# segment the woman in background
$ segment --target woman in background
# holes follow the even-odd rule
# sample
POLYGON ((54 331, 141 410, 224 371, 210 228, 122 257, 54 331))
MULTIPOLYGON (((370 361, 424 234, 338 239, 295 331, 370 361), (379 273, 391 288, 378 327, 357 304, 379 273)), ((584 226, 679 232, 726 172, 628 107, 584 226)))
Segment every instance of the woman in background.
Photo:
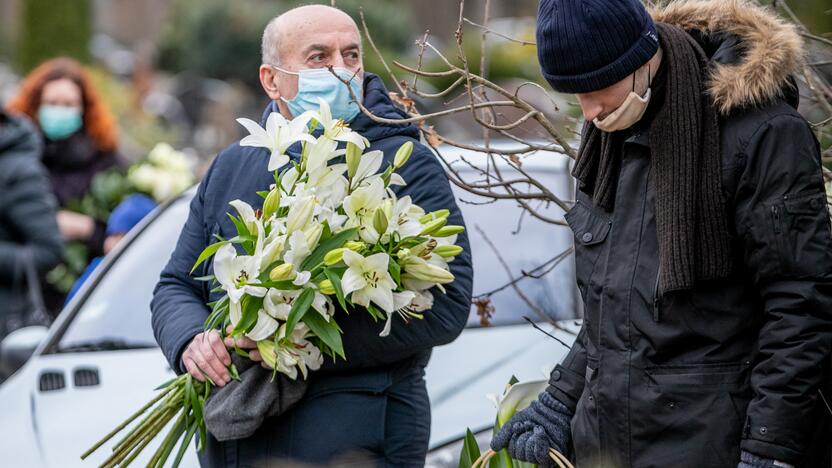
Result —
MULTIPOLYGON (((85 244, 88 258, 102 255, 106 224, 101 220, 67 209, 72 203, 79 203, 90 190, 93 179, 96 174, 118 165, 117 148, 117 133, 115 119, 92 85, 89 76, 77 61, 67 58, 56 58, 43 63, 28 75, 22 83, 19 93, 8 104, 9 110, 29 116, 37 124, 43 139, 42 163, 48 169, 52 190, 58 202, 57 222, 64 240, 68 242, 78 241, 85 244)), ((63 303, 63 293, 47 287, 47 306, 55 313, 63 303)))

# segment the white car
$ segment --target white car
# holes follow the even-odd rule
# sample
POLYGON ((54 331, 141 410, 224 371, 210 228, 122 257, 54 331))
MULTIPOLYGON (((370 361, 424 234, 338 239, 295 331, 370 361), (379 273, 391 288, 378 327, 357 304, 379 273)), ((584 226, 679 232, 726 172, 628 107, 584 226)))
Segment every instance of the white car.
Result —
MULTIPOLYGON (((3 468, 57 468, 98 466, 107 454, 104 448, 82 463, 79 455, 154 395, 154 388, 174 375, 154 340, 150 322, 149 302, 158 276, 173 249, 188 212, 192 190, 149 215, 98 268, 48 331, 34 326, 14 332, 0 346, 0 365, 20 369, 0 387, 0 450, 3 468)), ((568 352, 565 346, 532 327, 523 317, 531 318, 542 328, 570 345, 580 325, 573 318, 580 307, 574 284, 574 263, 570 257, 540 279, 526 278, 516 284, 548 317, 537 317, 510 287, 490 295, 496 311, 489 327, 481 327, 477 308, 473 306, 468 326, 455 342, 435 349, 425 375, 431 401, 432 423, 428 467, 456 466, 465 430, 469 427, 486 444, 497 411, 485 395, 501 393, 512 375, 523 381, 546 379, 546 372, 568 352)), ((469 229, 475 268, 474 294, 489 292, 507 283, 510 277, 476 227, 481 227, 517 276, 572 246, 571 231, 526 217, 516 235, 520 210, 510 201, 482 204, 484 200, 460 190, 456 193, 469 229)), ((567 164, 553 154, 542 154, 522 166, 563 197, 570 193, 567 164)), ((194 450, 189 451, 181 467, 198 466, 194 450)), ((135 463, 145 465, 153 445, 135 463)), ((559 217, 555 207, 540 210, 559 217)))

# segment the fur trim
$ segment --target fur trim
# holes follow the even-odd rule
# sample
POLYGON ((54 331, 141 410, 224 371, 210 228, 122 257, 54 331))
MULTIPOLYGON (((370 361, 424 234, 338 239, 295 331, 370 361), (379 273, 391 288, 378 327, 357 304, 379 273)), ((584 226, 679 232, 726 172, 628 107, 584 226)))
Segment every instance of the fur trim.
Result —
POLYGON ((798 73, 803 65, 803 42, 795 26, 778 17, 775 13, 747 0, 680 0, 649 10, 654 21, 672 24, 687 30, 699 30, 705 33, 727 32, 737 36, 744 42, 746 49, 743 57, 738 64, 718 64, 713 70, 708 83, 709 92, 720 113, 724 115, 735 109, 751 105, 761 105, 782 94, 783 88, 788 85, 789 76, 798 73))

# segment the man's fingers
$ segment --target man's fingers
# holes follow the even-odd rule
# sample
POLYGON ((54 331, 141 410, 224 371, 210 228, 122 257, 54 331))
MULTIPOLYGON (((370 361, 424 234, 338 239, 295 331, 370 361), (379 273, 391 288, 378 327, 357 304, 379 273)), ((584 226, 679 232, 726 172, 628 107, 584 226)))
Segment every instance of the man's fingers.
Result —
POLYGON ((195 354, 194 356, 194 360, 201 371, 203 371, 216 385, 221 386, 225 384, 227 380, 227 371, 213 354, 209 347, 205 349, 207 342, 203 342, 203 344, 195 354))
POLYGON ((213 331, 208 334, 208 341, 210 346, 213 353, 220 361, 225 367, 229 366, 231 363, 231 359, 229 354, 218 332, 213 331))
POLYGON ((234 349, 235 347, 243 349, 256 349, 257 347, 256 342, 247 337, 243 336, 235 339, 230 337, 225 338, 224 343, 227 349, 234 349))
POLYGON ((203 375, 194 361, 190 357, 186 357, 182 359, 185 367, 189 374, 202 383, 205 380, 203 375))
POLYGON ((249 358, 253 361, 258 362, 262 361, 262 358, 259 351, 251 351, 249 354, 249 358))

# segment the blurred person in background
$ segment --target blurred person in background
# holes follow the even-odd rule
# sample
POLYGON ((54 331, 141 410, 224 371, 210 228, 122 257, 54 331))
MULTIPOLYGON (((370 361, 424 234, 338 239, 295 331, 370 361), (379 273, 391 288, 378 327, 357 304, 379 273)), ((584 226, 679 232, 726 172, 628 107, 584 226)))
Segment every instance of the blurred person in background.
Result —
MULTIPOLYGON (((146 195, 139 193, 128 196, 114 209, 107 222, 103 247, 103 252, 106 256, 117 247, 126 234, 151 212, 157 206, 155 201, 146 195)), ((99 256, 92 259, 82 274, 73 285, 66 298, 66 303, 70 301, 105 257, 99 256)))
POLYGON ((10 115, 0 108, 0 340, 9 333, 24 326, 39 323, 45 318, 39 291, 38 276, 52 268, 60 262, 62 251, 61 236, 56 222, 55 201, 50 188, 46 171, 40 163, 41 143, 36 127, 24 117, 10 115))
MULTIPOLYGON (((49 174, 52 190, 58 202, 57 222, 64 240, 84 242, 90 259, 103 254, 106 224, 87 215, 68 210, 67 206, 72 202, 81 200, 90 190, 93 179, 96 174, 118 165, 116 120, 93 87, 90 78, 79 63, 69 58, 56 58, 43 63, 25 78, 17 95, 8 104, 8 109, 27 116, 37 123, 43 141, 41 159, 49 174)), ((57 311, 64 300, 63 294, 53 288, 47 288, 45 292, 48 309, 57 311)))

